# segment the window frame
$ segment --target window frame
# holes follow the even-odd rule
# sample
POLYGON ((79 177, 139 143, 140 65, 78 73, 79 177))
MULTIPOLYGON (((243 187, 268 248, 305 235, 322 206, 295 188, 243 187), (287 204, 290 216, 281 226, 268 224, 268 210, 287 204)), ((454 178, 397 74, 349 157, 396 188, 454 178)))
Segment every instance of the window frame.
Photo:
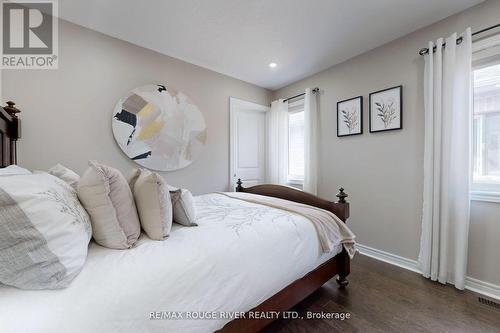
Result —
POLYGON ((289 158, 290 158, 289 154, 290 150, 290 135, 289 118, 290 114, 298 113, 300 112, 304 112, 304 99, 302 98, 288 104, 287 125, 287 139, 286 162, 286 184, 294 186, 303 186, 304 180, 304 175, 294 175, 290 174, 289 169, 290 162, 289 158))
MULTIPOLYGON (((478 128, 480 132, 477 137, 482 138, 476 142, 476 148, 478 159, 474 160, 474 149, 471 149, 471 178, 470 199, 476 201, 483 201, 500 203, 500 182, 489 181, 487 177, 479 179, 473 175, 476 168, 482 168, 482 159, 483 149, 482 145, 484 142, 483 136, 484 120, 484 116, 476 115, 472 111, 471 124, 471 137, 474 138, 474 121, 478 119, 478 128)), ((500 64, 500 33, 491 37, 474 42, 473 45, 471 85, 473 90, 472 94, 474 99, 474 71, 482 67, 490 66, 496 64, 500 64)))

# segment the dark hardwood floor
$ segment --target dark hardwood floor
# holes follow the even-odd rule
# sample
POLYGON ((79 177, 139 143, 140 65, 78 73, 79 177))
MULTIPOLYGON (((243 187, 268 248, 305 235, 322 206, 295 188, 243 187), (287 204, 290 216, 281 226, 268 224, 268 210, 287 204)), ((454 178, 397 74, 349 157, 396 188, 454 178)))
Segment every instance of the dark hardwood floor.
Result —
POLYGON ((352 318, 343 321, 331 319, 282 319, 274 322, 263 331, 267 333, 277 332, 436 332, 500 332, 500 310, 478 302, 478 294, 468 291, 459 291, 451 286, 445 286, 425 279, 418 274, 362 255, 358 253, 352 262, 351 273, 349 277, 350 284, 345 290, 339 289, 335 281, 331 280, 320 289, 296 306, 293 310, 298 312, 305 318, 307 312, 348 312, 352 318))

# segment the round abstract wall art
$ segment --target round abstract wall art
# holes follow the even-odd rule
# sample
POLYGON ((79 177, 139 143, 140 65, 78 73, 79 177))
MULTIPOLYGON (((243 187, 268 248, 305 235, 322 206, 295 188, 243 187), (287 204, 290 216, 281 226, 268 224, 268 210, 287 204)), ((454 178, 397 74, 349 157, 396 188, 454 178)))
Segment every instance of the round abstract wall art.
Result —
POLYGON ((135 89, 117 103, 114 112, 112 122, 112 130, 117 143, 126 155, 137 163, 146 168, 161 171, 170 171, 184 168, 193 162, 199 154, 206 142, 206 125, 202 114, 196 105, 184 94, 170 89, 162 85, 147 85, 135 89))

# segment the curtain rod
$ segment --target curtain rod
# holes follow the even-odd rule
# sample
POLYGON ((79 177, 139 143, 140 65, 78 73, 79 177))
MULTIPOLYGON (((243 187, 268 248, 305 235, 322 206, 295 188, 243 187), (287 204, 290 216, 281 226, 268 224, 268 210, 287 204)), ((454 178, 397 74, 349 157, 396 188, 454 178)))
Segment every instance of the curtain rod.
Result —
MULTIPOLYGON (((287 102, 286 101, 294 99, 305 95, 305 93, 302 93, 291 97, 289 97, 283 100, 283 102, 287 102)), ((313 93, 317 93, 319 92, 319 88, 317 87, 313 89, 312 90, 313 93)))
MULTIPOLYGON (((491 26, 483 29, 473 33, 472 32, 472 36, 476 36, 477 35, 500 27, 500 24, 496 24, 496 25, 491 26)), ((429 48, 423 48, 417 53, 422 56, 429 53, 429 48)), ((456 41, 457 45, 461 44, 463 40, 463 37, 459 37, 456 41)), ((433 52, 437 51, 436 50, 436 46, 433 47, 433 52)), ((443 47, 445 47, 446 43, 443 43, 443 47)))

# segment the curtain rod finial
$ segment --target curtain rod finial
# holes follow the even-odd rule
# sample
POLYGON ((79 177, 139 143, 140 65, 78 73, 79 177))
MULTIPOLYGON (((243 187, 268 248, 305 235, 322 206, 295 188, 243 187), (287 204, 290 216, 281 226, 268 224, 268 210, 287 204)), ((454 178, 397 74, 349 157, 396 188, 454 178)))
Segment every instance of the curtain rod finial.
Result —
POLYGON ((419 51, 419 55, 423 56, 424 55, 429 53, 429 49, 428 48, 424 48, 419 51))

